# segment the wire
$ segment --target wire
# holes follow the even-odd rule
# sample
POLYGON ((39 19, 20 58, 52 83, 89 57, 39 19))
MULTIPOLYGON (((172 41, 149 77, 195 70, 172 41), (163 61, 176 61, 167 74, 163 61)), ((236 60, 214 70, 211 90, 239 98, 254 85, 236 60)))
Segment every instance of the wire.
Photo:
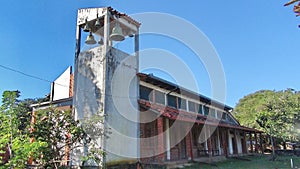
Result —
POLYGON ((33 75, 28 74, 18 70, 5 66, 0 64, 0 67, 4 68, 4 69, 12 71, 23 75, 29 77, 43 81, 50 83, 52 83, 52 82, 46 79, 41 78, 33 75))
MULTIPOLYGON (((52 83, 53 83, 60 86, 64 87, 69 88, 69 86, 62 84, 53 82, 49 80, 36 76, 26 73, 22 72, 22 71, 11 68, 12 67, 5 66, 1 64, 0 63, 0 67, 2 67, 2 68, 10 71, 15 72, 28 77, 43 81, 51 84, 52 83)), ((119 96, 113 95, 103 94, 99 94, 102 96, 110 96, 116 98, 125 98, 136 99, 139 97, 125 96, 119 96)), ((83 89, 78 88, 77 90, 82 91, 88 93, 89 93, 91 92, 83 89)))

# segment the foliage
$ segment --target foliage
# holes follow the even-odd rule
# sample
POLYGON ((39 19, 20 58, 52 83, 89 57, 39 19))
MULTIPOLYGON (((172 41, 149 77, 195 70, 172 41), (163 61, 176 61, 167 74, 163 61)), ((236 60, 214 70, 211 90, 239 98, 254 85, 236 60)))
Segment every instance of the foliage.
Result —
POLYGON ((275 137, 280 138, 284 140, 295 140, 298 136, 299 132, 295 132, 295 128, 299 121, 299 112, 300 114, 299 103, 300 95, 289 88, 288 90, 276 92, 273 98, 269 98, 268 102, 264 105, 265 109, 261 111, 256 115, 257 121, 260 125, 260 126, 264 128, 265 132, 275 137))
POLYGON ((249 127, 253 127, 264 131, 264 132, 277 138, 280 138, 284 140, 298 140, 300 132, 298 130, 299 126, 300 106, 300 93, 292 89, 288 89, 283 91, 271 91, 267 90, 259 91, 244 97, 245 98, 241 99, 234 110, 235 114, 234 113, 235 117, 239 120, 241 124, 249 127))
POLYGON ((100 141, 102 138, 106 138, 110 137, 107 135, 112 134, 108 131, 106 131, 105 132, 103 123, 104 117, 102 114, 98 113, 93 115, 89 118, 85 118, 81 120, 82 128, 84 129, 86 136, 84 142, 88 145, 89 149, 85 155, 80 159, 83 161, 83 165, 93 165, 93 163, 100 164, 102 163, 102 158, 106 155, 104 151, 101 149, 101 145, 97 143, 99 139, 100 141))
POLYGON ((64 111, 59 110, 50 107, 46 109, 35 112, 34 118, 36 119, 32 132, 30 133, 32 138, 36 141, 45 143, 47 146, 43 147, 40 151, 40 156, 34 159, 35 163, 36 163, 45 168, 49 167, 50 168, 56 168, 62 164, 65 160, 66 156, 68 156, 70 152, 76 146, 72 146, 81 142, 84 137, 84 132, 77 121, 75 121, 70 110, 64 111))
POLYGON ((97 147, 93 140, 103 135, 102 129, 98 126, 102 124, 101 116, 94 116, 84 122, 80 123, 74 119, 74 118, 70 109, 65 111, 50 107, 49 108, 36 111, 34 115, 35 120, 32 131, 30 134, 33 139, 38 142, 45 143, 46 146, 40 147, 39 152, 39 156, 34 158, 34 162, 39 166, 45 168, 63 168, 68 163, 67 159, 72 151, 78 148, 83 148, 89 144, 89 150, 82 159, 85 161, 92 160, 98 164, 101 162, 101 158, 104 154, 102 150, 97 147))
POLYGON ((34 155, 39 147, 44 145, 39 142, 33 143, 35 144, 30 144, 29 139, 28 131, 26 130, 28 126, 28 122, 30 118, 28 115, 28 111, 30 108, 26 106, 28 102, 24 102, 17 100, 21 93, 18 91, 4 91, 3 94, 2 104, 0 108, 0 147, 9 149, 10 154, 10 158, 9 162, 0 166, 0 168, 7 168, 11 167, 23 169, 29 157, 34 155))
POLYGON ((274 91, 266 90, 260 90, 262 91, 258 91, 252 94, 250 94, 241 99, 240 99, 238 103, 234 109, 234 114, 233 114, 239 121, 242 125, 246 126, 251 128, 262 129, 258 123, 256 121, 256 113, 262 111, 264 108, 264 106, 267 102, 267 98, 270 98, 275 93, 274 91))
POLYGON ((30 99, 19 101, 17 97, 21 96, 19 91, 5 91, 3 94, 3 98, 0 113, 0 148, 1 154, 7 147, 10 151, 10 160, 5 164, 0 165, 0 169, 5 169, 10 168, 21 169, 26 168, 28 160, 42 168, 64 168, 64 166, 67 162, 67 157, 72 150, 89 145, 89 150, 83 159, 84 161, 92 160, 98 164, 101 162, 101 158, 104 154, 92 140, 96 139, 104 135, 102 124, 102 115, 96 115, 86 120, 81 124, 77 121, 74 120, 71 110, 62 111, 52 107, 39 110, 32 113, 29 105, 37 101, 30 99))

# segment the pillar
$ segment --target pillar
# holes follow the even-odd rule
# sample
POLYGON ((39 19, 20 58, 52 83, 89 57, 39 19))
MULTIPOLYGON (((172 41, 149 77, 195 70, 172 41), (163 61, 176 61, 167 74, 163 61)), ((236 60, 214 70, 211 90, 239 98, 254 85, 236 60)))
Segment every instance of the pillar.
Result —
POLYGON ((227 158, 228 156, 228 139, 227 135, 228 137, 228 132, 226 128, 225 127, 222 131, 222 143, 224 154, 227 158))
POLYGON ((187 156, 188 160, 193 160, 193 157, 192 146, 193 148, 192 143, 192 135, 191 131, 189 131, 185 138, 186 140, 186 146, 187 156))
POLYGON ((165 137, 166 143, 166 148, 167 152, 166 150, 167 156, 167 160, 171 160, 171 156, 170 145, 170 136, 169 123, 169 119, 166 118, 165 122, 165 126, 166 132, 165 131, 166 135, 165 137))
POLYGON ((157 131, 158 129, 157 138, 157 151, 159 152, 158 159, 159 162, 163 162, 164 160, 164 145, 163 130, 163 119, 164 118, 160 117, 158 118, 157 119, 157 131))
POLYGON ((242 150, 243 148, 243 153, 247 154, 248 153, 247 148, 247 140, 246 133, 247 132, 243 131, 243 136, 244 140, 243 138, 244 142, 242 143, 243 147, 242 150))
POLYGON ((255 147, 255 153, 258 153, 258 144, 257 133, 255 131, 254 135, 255 139, 255 144, 254 149, 255 147))
POLYGON ((220 136, 220 128, 219 127, 216 129, 217 133, 217 138, 218 144, 217 142, 218 146, 218 155, 221 155, 221 146, 220 139, 221 141, 220 136))
POLYGON ((212 155, 212 147, 211 134, 210 127, 208 126, 205 127, 207 134, 207 138, 208 136, 207 140, 208 152, 209 157, 213 156, 212 155))
POLYGON ((252 134, 253 133, 249 132, 249 136, 250 146, 251 149, 250 150, 251 153, 253 153, 253 145, 252 138, 252 134))
POLYGON ((233 145, 232 144, 233 148, 233 154, 238 154, 237 140, 236 131, 236 130, 235 128, 233 134, 234 132, 234 143, 232 143, 233 145))
POLYGON ((263 141, 263 137, 261 132, 260 134, 260 140, 261 154, 265 153, 264 152, 263 141))

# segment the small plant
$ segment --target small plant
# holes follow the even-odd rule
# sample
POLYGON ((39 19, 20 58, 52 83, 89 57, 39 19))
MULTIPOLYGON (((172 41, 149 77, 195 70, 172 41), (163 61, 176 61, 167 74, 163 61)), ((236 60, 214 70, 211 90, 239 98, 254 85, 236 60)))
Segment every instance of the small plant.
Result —
POLYGON ((81 122, 81 126, 83 129, 85 133, 84 145, 87 150, 86 154, 82 157, 81 158, 82 162, 82 166, 101 166, 103 161, 103 157, 105 156, 105 152, 102 150, 101 145, 101 140, 108 137, 107 131, 105 131, 103 120, 104 120, 104 116, 100 113, 98 113, 88 118, 84 118, 81 122))

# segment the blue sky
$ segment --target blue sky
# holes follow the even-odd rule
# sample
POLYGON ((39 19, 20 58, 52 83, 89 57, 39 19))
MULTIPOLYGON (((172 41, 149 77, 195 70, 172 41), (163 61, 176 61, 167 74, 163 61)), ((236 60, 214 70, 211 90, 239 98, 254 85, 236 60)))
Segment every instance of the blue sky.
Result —
MULTIPOLYGON (((111 6, 119 11, 129 14, 144 12, 159 12, 172 14, 187 20, 198 27, 210 40, 216 49, 222 62, 226 78, 226 103, 231 106, 235 106, 239 99, 248 94, 262 89, 281 90, 288 88, 300 89, 299 77, 300 73, 299 65, 300 61, 299 50, 300 29, 298 27, 300 21, 292 11, 292 6, 288 7, 282 6, 287 0, 278 0, 274 1, 262 0, 243 1, 239 0, 225 1, 207 1, 191 0, 187 1, 161 0, 146 1, 142 0, 108 0, 104 1, 94 0, 67 0, 63 1, 55 0, 50 1, 42 0, 11 0, 1 2, 0 18, 2 23, 0 29, 0 64, 49 81, 53 81, 70 65, 74 63, 76 16, 78 8, 111 6)), ((188 60, 187 56, 193 54, 183 46, 164 38, 141 36, 141 49, 154 48, 159 48, 167 50, 185 59, 189 66, 197 77, 200 93, 211 96, 209 78, 206 71, 201 64, 188 60)), ((0 92, 7 90, 20 90, 23 98, 31 98, 42 97, 51 91, 49 82, 38 80, 0 67, 0 92)))

